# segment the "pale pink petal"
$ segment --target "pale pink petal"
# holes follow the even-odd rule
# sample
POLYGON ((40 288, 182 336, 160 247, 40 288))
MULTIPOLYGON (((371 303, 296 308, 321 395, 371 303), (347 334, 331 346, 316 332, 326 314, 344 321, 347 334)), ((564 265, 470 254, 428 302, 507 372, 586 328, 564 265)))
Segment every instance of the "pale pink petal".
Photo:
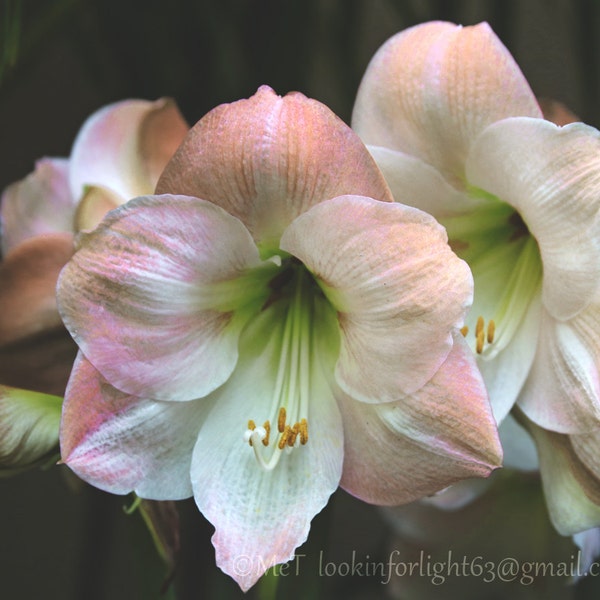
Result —
POLYGON ((600 526, 600 480, 596 479, 579 458, 573 448, 569 436, 548 431, 535 425, 524 417, 526 425, 537 445, 543 488, 551 520, 558 532, 563 535, 571 535, 590 528, 600 526))
POLYGON ((196 124, 164 172, 157 187, 157 193, 187 194, 211 201, 241 219, 262 248, 275 249, 284 228, 297 216, 319 202, 344 194, 361 194, 383 200, 392 200, 386 185, 368 152, 356 134, 325 106, 298 93, 289 94, 283 98, 276 95, 269 87, 263 86, 249 99, 217 107, 196 124))
POLYGON ((27 239, 18 245, 0 264, 0 347, 49 329, 60 327, 62 322, 58 313, 55 294, 56 282, 60 271, 73 254, 73 235, 66 233, 55 233, 27 239))
POLYGON ((96 112, 85 122, 76 139, 71 153, 70 174, 70 185, 73 196, 79 199, 84 192, 85 186, 100 185, 108 188, 120 196, 123 202, 137 196, 153 193, 160 173, 188 131, 188 127, 174 102, 168 99, 161 99, 154 102, 139 100, 128 100, 109 105, 96 112))
POLYGON ((543 302, 550 314, 560 320, 568 319, 588 305, 596 292, 600 276, 600 133, 591 127, 578 123, 560 127, 540 119, 517 118, 500 121, 486 129, 473 146, 467 162, 467 176, 470 183, 487 191, 515 208, 538 243, 543 263, 543 302))
POLYGON ((584 434, 574 434, 569 436, 574 452, 585 466, 591 473, 596 480, 600 482, 600 425, 593 430, 584 434))
POLYGON ((337 382, 353 397, 369 402, 388 402, 422 387, 436 372, 452 347, 452 330, 461 326, 472 298, 472 279, 468 266, 449 249, 445 231, 433 218, 421 211, 395 203, 389 204, 363 197, 345 196, 321 203, 299 217, 286 230, 281 241, 281 248, 299 258, 313 274, 337 313, 342 336, 340 356, 336 369, 337 382))
POLYGON ((272 399, 276 383, 284 325, 280 306, 272 305, 249 324, 240 341, 240 359, 234 374, 226 383, 206 399, 215 405, 201 428, 192 463, 192 478, 195 498, 201 512, 216 528, 213 538, 218 566, 235 579, 243 590, 248 590, 269 567, 292 559, 296 548, 306 540, 312 518, 322 509, 339 484, 343 457, 343 436, 340 415, 329 384, 335 358, 328 349, 332 333, 324 323, 315 325, 309 373, 300 374, 308 383, 307 392, 310 398, 306 415, 309 435, 307 443, 282 454, 278 464, 270 471, 262 470, 255 457, 254 451, 243 438, 249 418, 260 424, 275 417, 272 399))
POLYGON ((368 145, 382 146, 416 156, 438 169, 452 183, 460 187, 464 184, 464 164, 471 142, 488 124, 510 116, 542 116, 536 100, 519 68, 507 50, 485 22, 469 28, 443 22, 429 22, 406 30, 389 39, 371 60, 359 89, 352 118, 353 127, 368 145))
POLYGON ((36 163, 35 171, 22 180, 11 185, 5 189, 0 200, 0 249, 3 256, 22 241, 42 234, 73 231, 73 218, 75 207, 75 202, 70 192, 67 179, 68 163, 67 159, 55 159, 45 158, 36 163))
POLYGON ((600 343, 598 337, 600 330, 599 305, 595 303, 568 322, 557 321, 546 313, 543 314, 535 359, 530 373, 519 399, 519 406, 528 417, 540 427, 563 433, 582 433, 591 431, 600 427, 600 375, 598 369, 600 358, 600 343))
POLYGON ((419 391, 394 403, 372 405, 359 402, 343 394, 338 397, 344 425, 344 469, 341 486, 354 495, 368 502, 390 505, 406 503, 438 491, 457 481, 471 477, 485 477, 501 464, 502 453, 494 421, 482 380, 475 366, 473 354, 458 333, 452 351, 432 380, 419 391))
POLYGON ((229 377, 237 361, 237 337, 247 315, 233 309, 255 302, 259 307, 268 294, 267 281, 248 282, 243 276, 250 270, 261 265, 256 246, 241 222, 213 204, 194 198, 175 196, 150 196, 138 198, 110 213, 96 230, 80 238, 80 248, 61 274, 58 290, 59 306, 65 324, 86 356, 111 384, 131 394, 165 400, 188 400, 206 395, 229 377))
POLYGON ((396 202, 419 208, 439 219, 457 214, 461 215, 482 205, 486 201, 456 190, 442 177, 441 173, 421 159, 402 152, 378 146, 368 146, 369 150, 384 175, 396 202))
POLYGON ((65 328, 62 326, 50 328, 6 344, 0 343, 0 381, 7 385, 59 396, 64 396, 66 387, 77 351, 77 346, 65 328))
POLYGON ((125 494, 133 491, 141 497, 158 500, 187 498, 192 494, 189 472, 193 447, 196 441, 199 428, 211 405, 204 401, 183 403, 161 402, 129 395, 111 386, 80 352, 75 364, 65 399, 60 434, 62 460, 82 479, 99 488, 117 494, 125 494))

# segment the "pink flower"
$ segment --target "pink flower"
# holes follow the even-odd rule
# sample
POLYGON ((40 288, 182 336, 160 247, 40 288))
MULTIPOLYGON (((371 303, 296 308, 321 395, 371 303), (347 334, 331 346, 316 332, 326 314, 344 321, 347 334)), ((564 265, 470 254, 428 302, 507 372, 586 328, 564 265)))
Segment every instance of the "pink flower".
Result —
POLYGON ((281 98, 264 86, 252 98, 216 108, 194 126, 161 177, 155 195, 139 197, 111 213, 95 231, 81 236, 76 254, 62 272, 58 289, 60 313, 81 350, 65 398, 61 435, 62 459, 82 478, 105 490, 156 499, 179 499, 193 495, 200 510, 214 524, 217 563, 246 590, 273 564, 289 560, 308 534, 310 522, 338 486, 371 503, 398 504, 426 495, 464 477, 487 476, 501 461, 495 425, 473 357, 458 329, 471 302, 472 282, 468 267, 450 251, 444 230, 427 214, 392 202, 382 176, 357 136, 324 106, 297 93, 281 98))

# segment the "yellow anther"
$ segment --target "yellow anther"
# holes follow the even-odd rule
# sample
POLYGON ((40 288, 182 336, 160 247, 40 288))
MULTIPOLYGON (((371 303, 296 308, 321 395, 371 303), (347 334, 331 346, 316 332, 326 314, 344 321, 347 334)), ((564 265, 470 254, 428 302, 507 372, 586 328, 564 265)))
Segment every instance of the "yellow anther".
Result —
POLYGON ((477 320, 475 332, 475 336, 478 340, 480 334, 484 329, 484 320, 482 316, 479 316, 477 320))
POLYGON ((482 328, 477 335, 476 338, 476 351, 479 355, 480 354, 482 353, 485 339, 485 334, 482 328))
POLYGON ((271 427, 270 424, 270 420, 269 422, 268 420, 264 422, 263 426, 266 432, 266 434, 262 441, 263 446, 268 446, 269 442, 270 432, 271 427))
POLYGON ((279 411, 278 418, 278 432, 283 433, 285 429, 286 425, 286 409, 282 406, 279 411))
MULTIPOLYGON (((255 430, 256 426, 254 421, 252 420, 248 420, 248 424, 247 426, 248 430, 253 431, 255 430)), ((248 440, 249 445, 252 446, 252 441, 251 436, 248 440)))
POLYGON ((293 447, 299 433, 299 423, 295 423, 291 430, 289 437, 287 441, 287 445, 290 447, 293 447))
POLYGON ((304 418, 300 421, 299 425, 299 429, 300 441, 302 445, 306 444, 308 440, 308 426, 306 418, 304 418))
POLYGON ((495 329, 495 322, 491 319, 488 324, 487 333, 487 342, 491 344, 492 343, 494 339, 495 329))
POLYGON ((466 325, 460 329, 460 333, 464 336, 462 337, 466 337, 469 331, 469 327, 466 325))
POLYGON ((278 445, 278 447, 281 451, 285 447, 292 431, 290 426, 286 425, 279 440, 278 445))

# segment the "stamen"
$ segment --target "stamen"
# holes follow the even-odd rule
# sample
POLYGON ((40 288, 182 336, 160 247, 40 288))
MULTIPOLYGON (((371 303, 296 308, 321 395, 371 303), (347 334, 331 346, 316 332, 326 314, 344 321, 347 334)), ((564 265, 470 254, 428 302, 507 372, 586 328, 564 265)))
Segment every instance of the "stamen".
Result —
POLYGON ((476 351, 479 355, 480 354, 482 353, 485 340, 485 334, 482 328, 477 334, 476 337, 476 351))
POLYGON ((246 441, 248 441, 249 445, 252 446, 252 439, 251 435, 252 433, 256 428, 255 422, 252 420, 248 420, 248 429, 247 434, 249 433, 251 434, 244 437, 247 437, 246 441))
POLYGON ((484 327, 484 320, 482 316, 479 316, 477 320, 475 334, 475 338, 479 338, 480 333, 483 331, 484 327))
POLYGON ((464 336, 462 337, 466 337, 469 331, 469 327, 466 325, 460 329, 460 333, 464 336))
POLYGON ((264 422, 263 426, 266 432, 266 434, 262 441, 263 446, 268 446, 269 442, 270 432, 271 428, 270 423, 268 420, 264 422))
POLYGON ((490 345, 492 343, 494 339, 495 329, 495 324, 494 320, 490 320, 488 324, 487 333, 487 341, 490 345))
POLYGON ((286 411, 285 407, 281 407, 279 411, 278 420, 278 432, 283 433, 285 428, 286 420, 286 411))
POLYGON ((300 442, 303 446, 307 443, 308 439, 308 426, 306 418, 303 418, 300 422, 299 426, 300 442))
POLYGON ((286 425, 284 430, 279 440, 278 445, 278 447, 281 451, 285 447, 287 443, 291 433, 291 427, 288 425, 286 425))

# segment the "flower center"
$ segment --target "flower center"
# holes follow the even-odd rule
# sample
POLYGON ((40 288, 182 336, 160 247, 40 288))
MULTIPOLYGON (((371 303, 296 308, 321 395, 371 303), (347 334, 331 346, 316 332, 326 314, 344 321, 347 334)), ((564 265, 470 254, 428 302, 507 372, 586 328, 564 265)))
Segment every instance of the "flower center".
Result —
POLYGON ((296 259, 288 258, 282 272, 271 281, 272 294, 265 304, 264 309, 277 302, 286 303, 283 331, 277 369, 269 410, 262 425, 257 425, 253 418, 249 420, 242 438, 252 449, 259 465, 265 470, 269 471, 275 468, 284 452, 288 453, 308 443, 308 428, 311 358, 313 344, 314 306, 317 296, 322 294, 304 267, 296 259))
POLYGON ((475 286, 473 307, 467 318, 467 324, 461 331, 468 340, 474 351, 485 359, 492 359, 507 346, 524 322, 533 298, 539 291, 542 278, 542 263, 537 243, 520 216, 511 206, 483 192, 476 193, 487 200, 486 204, 468 214, 447 218, 441 222, 446 226, 454 251, 469 264, 473 274, 475 286), (469 330, 474 331, 473 335, 468 335, 469 330))

